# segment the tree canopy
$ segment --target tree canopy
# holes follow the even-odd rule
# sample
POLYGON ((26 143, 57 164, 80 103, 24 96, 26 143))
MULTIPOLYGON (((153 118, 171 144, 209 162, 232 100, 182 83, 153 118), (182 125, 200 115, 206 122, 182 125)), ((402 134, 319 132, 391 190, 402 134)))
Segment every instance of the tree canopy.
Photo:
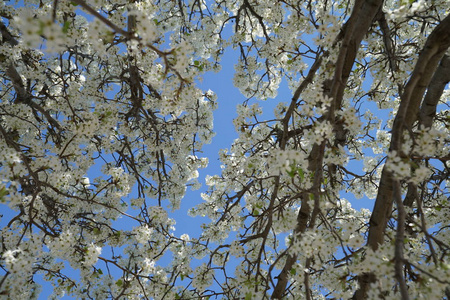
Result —
POLYGON ((0 86, 0 199, 5 226, 0 231, 0 294, 7 299, 38 299, 43 281, 52 286, 54 300, 66 295, 82 299, 430 299, 450 298, 450 205, 449 200, 450 146, 449 83, 450 79, 450 15, 448 0, 274 0, 43 0, 1 1, 0 86), (219 152, 223 172, 200 179, 198 169, 206 167, 209 159, 202 154, 202 145, 214 142, 213 111, 227 101, 199 88, 198 83, 210 73, 220 71, 224 51, 235 51, 240 56, 231 79, 247 100, 237 106, 238 117, 233 121, 238 137, 228 148, 219 152), (190 208, 189 215, 207 217, 198 237, 180 233, 170 212, 178 210, 188 188, 203 190, 201 203, 190 208), (353 203, 363 197, 375 205, 370 209, 354 209, 353 203), (272 117, 263 118, 262 111, 266 103, 276 103, 272 117), (281 82, 287 82, 291 95, 278 94, 281 82))

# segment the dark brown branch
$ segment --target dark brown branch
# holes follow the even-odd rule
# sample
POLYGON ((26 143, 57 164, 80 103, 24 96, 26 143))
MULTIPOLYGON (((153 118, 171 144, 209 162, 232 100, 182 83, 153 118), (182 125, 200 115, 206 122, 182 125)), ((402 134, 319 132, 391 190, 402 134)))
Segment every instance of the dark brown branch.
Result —
POLYGON ((131 38, 132 34, 129 32, 119 27, 113 23, 94 9, 85 2, 86 1, 80 0, 73 0, 73 2, 79 5, 83 8, 88 12, 100 20, 106 25, 112 29, 113 31, 122 35, 127 38, 131 38))

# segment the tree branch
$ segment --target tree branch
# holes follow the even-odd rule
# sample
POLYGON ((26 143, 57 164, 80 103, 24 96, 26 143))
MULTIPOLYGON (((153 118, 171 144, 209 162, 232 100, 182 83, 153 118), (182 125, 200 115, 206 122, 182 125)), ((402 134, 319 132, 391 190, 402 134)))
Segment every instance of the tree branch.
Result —
MULTIPOLYGON (((410 127, 417 118, 417 111, 426 88, 430 83, 432 76, 435 72, 437 65, 450 45, 450 16, 447 16, 432 32, 428 38, 420 55, 410 79, 406 85, 404 92, 401 96, 401 102, 393 124, 390 151, 400 151, 403 138, 403 133, 405 129, 410 127)), ((378 190, 378 193, 369 223, 369 231, 367 245, 376 250, 384 241, 384 235, 387 224, 392 211, 394 195, 394 183, 395 179, 392 173, 385 166, 383 169, 378 190)), ((353 299, 364 299, 370 283, 371 282, 363 279, 369 276, 363 273, 359 278, 360 288, 355 294, 353 299)))
POLYGON ((436 71, 433 76, 429 85, 423 102, 420 109, 419 116, 419 124, 427 128, 431 127, 436 111, 437 105, 441 97, 446 86, 450 81, 450 56, 444 55, 436 71))

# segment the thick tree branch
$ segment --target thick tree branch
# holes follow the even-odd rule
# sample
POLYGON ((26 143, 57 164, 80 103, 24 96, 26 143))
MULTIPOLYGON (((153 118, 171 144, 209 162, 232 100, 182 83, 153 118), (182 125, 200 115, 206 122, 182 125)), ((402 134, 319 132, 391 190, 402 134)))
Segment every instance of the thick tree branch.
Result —
MULTIPOLYGON (((403 138, 403 133, 406 128, 410 128, 412 124, 417 118, 417 114, 420 103, 426 88, 429 84, 439 62, 450 45, 450 16, 447 16, 433 31, 428 38, 420 55, 410 79, 406 85, 404 92, 401 96, 401 103, 394 121, 392 132, 392 137, 390 147, 390 151, 400 151, 403 138)), ((394 184, 395 178, 391 171, 384 167, 382 173, 380 181, 376 200, 369 224, 369 231, 367 245, 376 250, 384 241, 384 233, 392 210, 394 195, 394 184)), ((370 281, 364 280, 367 275, 361 275, 359 279, 360 285, 360 289, 354 294, 354 299, 364 299, 370 281)))
MULTIPOLYGON (((420 56, 410 80, 405 87, 405 91, 401 98, 401 103, 393 124, 391 145, 389 150, 396 151, 401 149, 402 134, 406 126, 411 124, 414 119, 411 115, 417 115, 411 113, 419 103, 422 96, 425 89, 423 86, 428 86, 429 82, 438 62, 450 45, 450 16, 447 16, 436 28, 429 37, 420 56)), ((392 207, 393 192, 392 183, 392 173, 384 168, 381 177, 377 197, 370 221, 368 244, 372 249, 376 250, 379 244, 383 243, 383 238, 385 229, 392 207)))
POLYGON ((85 1, 81 0, 73 0, 73 2, 79 5, 83 8, 88 12, 100 20, 114 31, 122 35, 127 38, 131 38, 132 37, 132 33, 125 30, 119 27, 112 22, 101 14, 86 3, 85 1))
MULTIPOLYGON (((413 123, 417 120, 419 107, 424 93, 426 89, 429 85, 439 63, 450 46, 450 16, 447 16, 432 32, 425 43, 410 79, 405 87, 404 93, 401 97, 401 102, 394 125, 393 130, 399 134, 404 128, 396 125, 405 124, 407 128, 410 128, 413 123)), ((393 140, 394 138, 394 131, 393 133, 393 140)))
POLYGON ((378 11, 379 11, 384 0, 357 0, 355 4, 353 11, 348 21, 345 25, 345 30, 338 58, 335 65, 335 71, 331 88, 330 96, 334 99, 330 112, 331 113, 330 120, 332 120, 336 109, 339 109, 341 105, 345 87, 351 71, 359 48, 362 40, 367 33, 378 11))
POLYGON ((444 55, 436 71, 433 76, 429 85, 423 102, 420 109, 419 116, 419 124, 427 128, 431 127, 434 117, 436 114, 436 108, 446 86, 450 81, 450 56, 444 55))
POLYGON ((386 19, 385 14, 381 9, 380 9, 377 16, 378 23, 380 27, 381 31, 383 35, 383 41, 385 48, 386 54, 388 58, 389 66, 392 72, 396 72, 398 68, 397 65, 395 55, 395 50, 392 38, 391 37, 391 32, 386 19))
MULTIPOLYGON (((334 121, 335 110, 340 108, 342 101, 345 86, 348 79, 361 42, 364 36, 367 32, 382 4, 383 0, 376 0, 372 1, 356 1, 351 17, 345 26, 345 30, 341 47, 336 66, 334 77, 331 83, 330 94, 334 100, 329 112, 329 120, 334 121)), ((323 142, 321 145, 314 145, 310 155, 308 169, 314 173, 314 185, 312 190, 315 191, 320 188, 322 173, 322 164, 325 146, 323 142)), ((287 278, 290 270, 297 259, 296 255, 290 255, 287 260, 283 269, 278 278, 277 284, 272 295, 272 299, 282 299, 288 280, 287 278)), ((308 226, 308 221, 311 217, 311 207, 309 203, 308 194, 302 200, 302 205, 299 212, 297 220, 297 226, 294 232, 294 236, 299 239, 299 234, 304 232, 308 226)), ((314 210, 318 210, 318 203, 315 202, 319 200, 318 192, 314 194, 315 205, 314 210)), ((297 90, 294 95, 294 99, 299 97, 301 91, 297 90)), ((284 132, 288 132, 287 128, 284 128, 284 132)), ((315 223, 311 218, 310 223, 315 223)))
MULTIPOLYGON (((436 113, 437 106, 446 86, 450 80, 450 58, 448 55, 444 55, 435 73, 434 74, 428 87, 427 92, 421 106, 419 114, 419 127, 431 128, 436 113)), ((417 186, 412 183, 408 183, 408 190, 403 204, 407 206, 412 206, 414 202, 418 197, 417 186)), ((416 163, 420 161, 420 158, 413 159, 416 163)))

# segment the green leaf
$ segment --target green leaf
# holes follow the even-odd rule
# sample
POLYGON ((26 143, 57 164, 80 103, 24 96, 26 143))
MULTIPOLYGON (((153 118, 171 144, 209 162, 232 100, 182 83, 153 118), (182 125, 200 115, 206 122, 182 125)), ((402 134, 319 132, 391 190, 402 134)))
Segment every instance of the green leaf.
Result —
POLYGON ((201 71, 203 71, 204 67, 204 64, 197 60, 194 61, 194 66, 195 66, 201 71))
POLYGON ((288 172, 287 170, 287 174, 289 175, 289 177, 293 178, 295 175, 296 171, 292 166, 291 168, 288 172))
POLYGON ((120 287, 123 285, 123 281, 120 279, 118 280, 117 280, 115 284, 120 287))
POLYGON ((296 270, 297 269, 293 268, 290 270, 290 274, 292 275, 296 275, 296 270))
POLYGON ((63 33, 67 33, 68 31, 70 26, 70 22, 69 21, 65 21, 67 22, 64 22, 63 27, 62 29, 63 33))
POLYGON ((3 197, 9 194, 9 191, 5 188, 7 187, 2 186, 0 189, 0 201, 3 201, 3 197))
POLYGON ((44 31, 45 24, 43 23, 45 22, 40 21, 39 24, 39 30, 36 32, 40 35, 43 35, 44 31))
POLYGON ((246 293, 245 300, 251 300, 252 298, 252 293, 246 293))

